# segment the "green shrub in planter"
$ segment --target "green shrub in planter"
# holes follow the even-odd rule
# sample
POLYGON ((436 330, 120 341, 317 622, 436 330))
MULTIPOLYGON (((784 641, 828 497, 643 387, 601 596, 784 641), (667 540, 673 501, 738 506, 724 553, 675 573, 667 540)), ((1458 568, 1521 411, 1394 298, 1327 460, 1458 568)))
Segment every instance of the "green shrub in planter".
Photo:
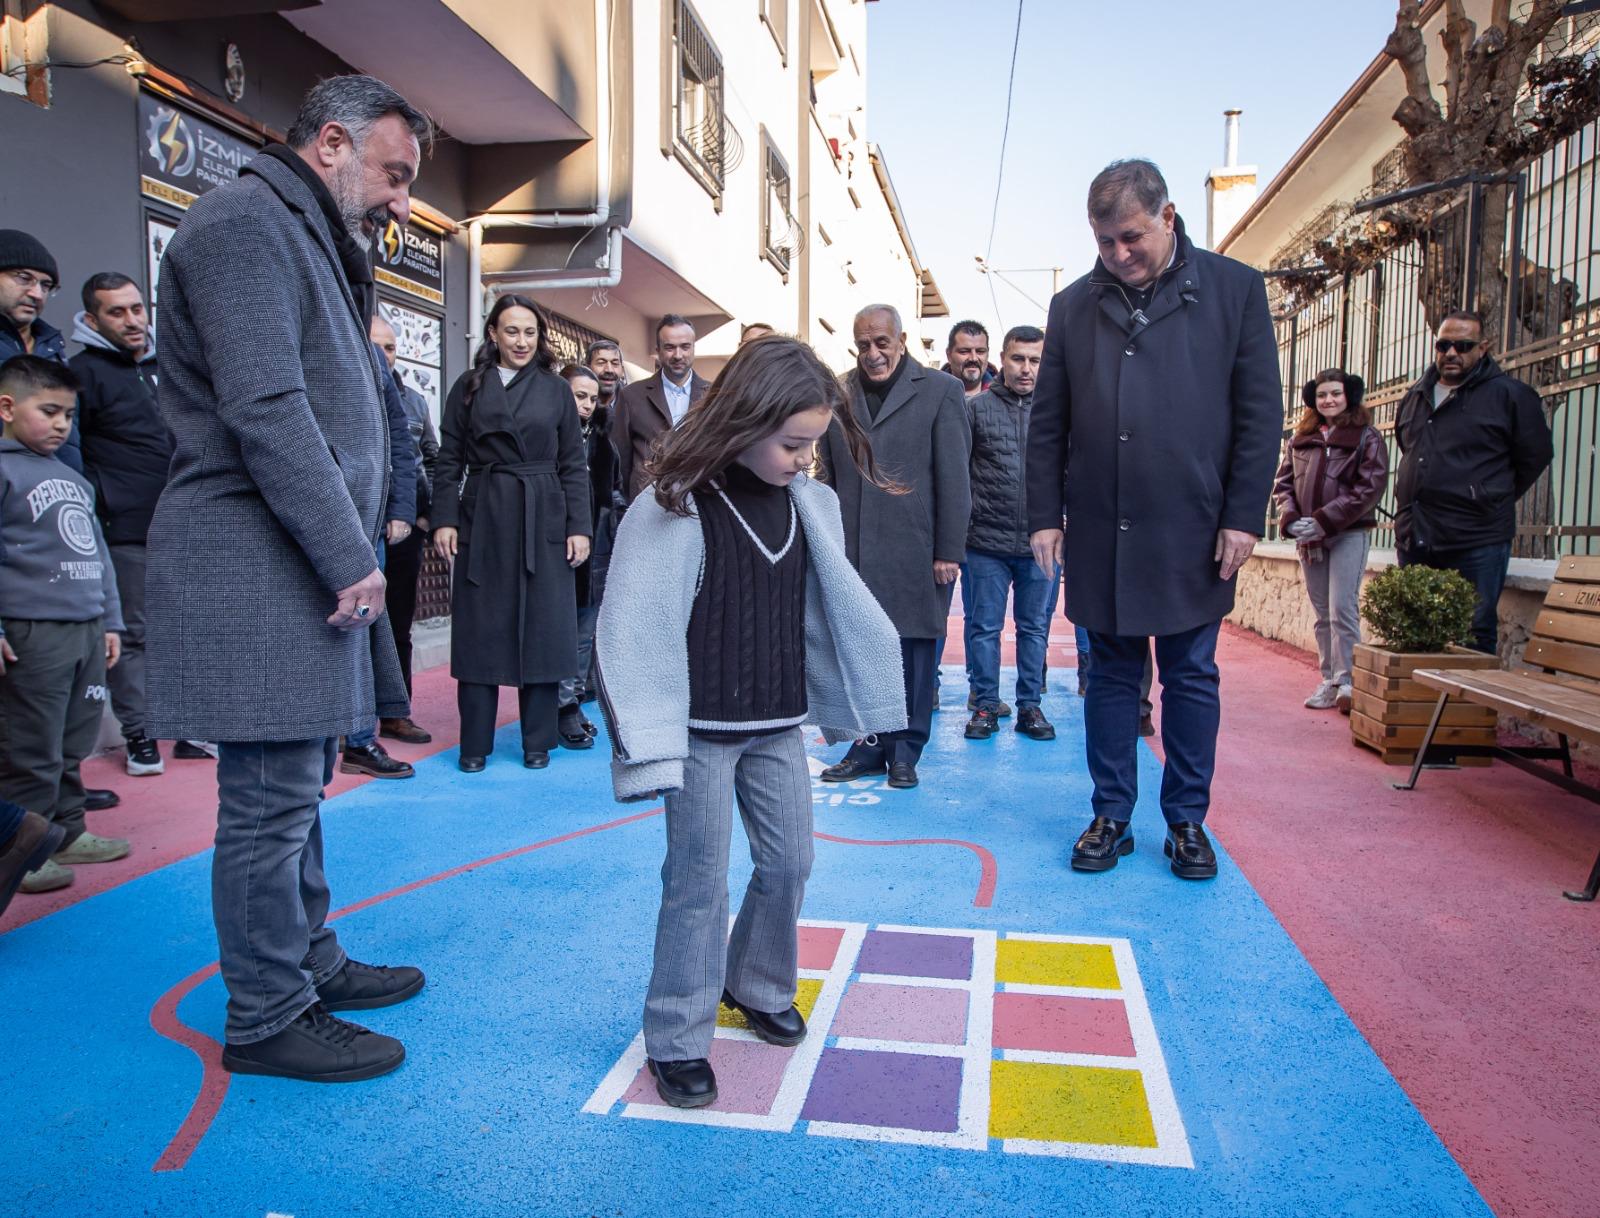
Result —
POLYGON ((1370 580, 1361 597, 1362 614, 1383 646, 1400 653, 1434 653, 1472 639, 1472 619, 1477 599, 1473 585, 1458 572, 1417 565, 1385 569, 1370 580))

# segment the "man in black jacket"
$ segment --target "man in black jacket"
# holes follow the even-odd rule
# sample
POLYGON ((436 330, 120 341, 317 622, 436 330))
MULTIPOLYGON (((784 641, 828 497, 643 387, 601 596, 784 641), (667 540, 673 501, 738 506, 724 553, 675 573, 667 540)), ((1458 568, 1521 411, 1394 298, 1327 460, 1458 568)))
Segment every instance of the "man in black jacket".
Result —
POLYGON ((1458 571, 1473 584, 1479 597, 1472 624, 1477 649, 1497 653, 1498 603, 1507 572, 1516 525, 1515 503, 1537 480, 1554 456, 1551 433, 1537 391, 1505 373, 1489 355, 1480 316, 1459 310, 1446 316, 1437 332, 1435 365, 1408 392, 1397 411, 1395 434, 1402 456, 1396 480, 1396 529, 1400 566, 1419 564, 1458 571))
POLYGON ((118 272, 100 272, 82 285, 83 310, 75 316, 73 339, 84 348, 68 362, 82 383, 78 415, 84 473, 96 490, 96 507, 117 576, 125 624, 122 661, 107 673, 112 706, 125 738, 127 772, 134 776, 160 774, 165 767, 161 752, 145 731, 145 629, 144 596, 147 534, 157 501, 165 487, 173 449, 172 437, 158 409, 156 350, 142 294, 132 279, 118 272))
POLYGON ((1016 731, 1037 740, 1055 739, 1055 731, 1041 711, 1050 619, 1055 599, 1055 573, 1039 569, 1030 550, 1025 467, 1033 393, 1044 346, 1045 332, 1031 326, 1017 326, 1007 333, 1001 348, 1001 378, 967 402, 972 427, 971 480, 972 504, 965 559, 971 600, 966 605, 969 671, 976 708, 964 732, 968 739, 988 739, 997 730, 999 714, 1000 639, 1008 595, 1012 597, 1016 634, 1016 731))
POLYGON ((1280 445, 1283 403, 1277 346, 1262 275, 1248 266, 1192 245, 1157 167, 1145 160, 1116 162, 1096 176, 1088 197, 1089 220, 1101 255, 1092 271, 1053 298, 1030 427, 1027 504, 1035 559, 1047 573, 1063 558, 1064 518, 1067 616, 1090 631, 1093 662, 1085 709, 1087 761, 1094 782, 1093 819, 1073 849, 1073 869, 1105 872, 1134 849, 1131 820, 1137 796, 1139 690, 1152 640, 1162 686, 1164 766, 1160 805, 1168 829, 1164 849, 1180 879, 1214 878, 1217 858, 1202 828, 1209 807, 1221 708, 1216 646, 1222 620, 1233 607, 1236 577, 1262 532, 1280 445))

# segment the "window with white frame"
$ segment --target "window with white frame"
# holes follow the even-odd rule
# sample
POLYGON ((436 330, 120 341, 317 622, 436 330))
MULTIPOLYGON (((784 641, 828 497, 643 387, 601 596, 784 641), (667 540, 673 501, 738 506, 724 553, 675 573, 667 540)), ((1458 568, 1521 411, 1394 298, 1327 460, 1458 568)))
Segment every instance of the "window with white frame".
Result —
POLYGON ((792 185, 789 167, 763 127, 761 141, 763 173, 761 214, 762 256, 780 270, 787 280, 793 254, 798 251, 797 228, 791 208, 792 185))
POLYGON ((674 148, 680 158, 714 195, 720 196, 726 180, 726 131, 723 60, 700 17, 688 0, 673 0, 673 70, 674 148))

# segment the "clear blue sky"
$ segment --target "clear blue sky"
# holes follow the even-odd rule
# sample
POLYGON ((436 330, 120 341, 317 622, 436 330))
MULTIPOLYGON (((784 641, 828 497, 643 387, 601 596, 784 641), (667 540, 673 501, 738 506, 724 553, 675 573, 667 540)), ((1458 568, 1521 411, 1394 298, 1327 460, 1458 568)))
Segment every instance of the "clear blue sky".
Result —
MULTIPOLYGON (((1118 156, 1148 156, 1161 166, 1192 235, 1204 243, 1206 175, 1222 161, 1224 109, 1242 108, 1240 163, 1258 165, 1263 188, 1379 51, 1394 21, 1396 0, 1135 0, 1131 3, 1025 0, 1009 141, 992 265, 1003 269, 1062 265, 1066 284, 1089 270, 1095 256, 1083 210, 1089 180, 1118 156)), ((921 259, 933 272, 955 317, 974 316, 988 325, 995 338, 1009 325, 1043 322, 1041 310, 998 281, 999 318, 973 260, 988 243, 1017 0, 880 0, 869 5, 867 135, 883 147, 921 259)), ((1011 275, 1037 301, 1048 302, 1049 274, 1011 275)))

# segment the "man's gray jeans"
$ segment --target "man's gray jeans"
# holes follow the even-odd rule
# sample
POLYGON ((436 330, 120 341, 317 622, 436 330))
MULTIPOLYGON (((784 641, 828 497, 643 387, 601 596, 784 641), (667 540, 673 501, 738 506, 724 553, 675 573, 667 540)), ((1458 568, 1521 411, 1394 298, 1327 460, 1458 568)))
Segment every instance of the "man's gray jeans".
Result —
POLYGON ((319 811, 323 787, 332 779, 337 740, 317 739, 309 741, 220 743, 218 773, 220 803, 212 874, 213 904, 222 976, 229 993, 225 1033, 229 1044, 251 1044, 278 1033, 317 1000, 316 987, 343 968, 346 957, 333 932, 324 925, 331 901, 324 873, 319 811))

